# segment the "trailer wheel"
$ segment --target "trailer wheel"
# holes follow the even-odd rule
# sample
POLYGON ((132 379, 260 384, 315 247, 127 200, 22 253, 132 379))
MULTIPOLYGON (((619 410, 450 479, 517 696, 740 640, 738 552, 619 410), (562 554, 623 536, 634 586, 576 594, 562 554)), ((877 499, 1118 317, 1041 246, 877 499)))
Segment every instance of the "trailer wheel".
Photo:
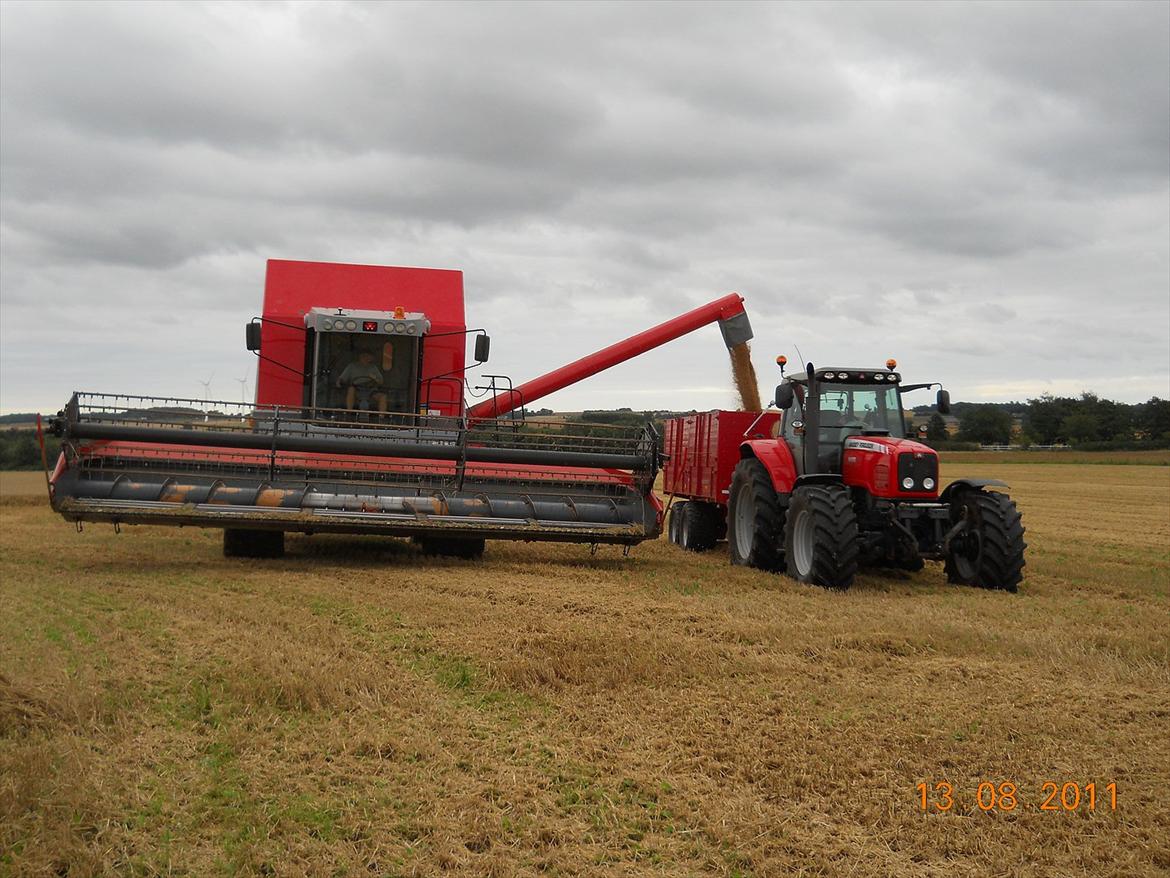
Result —
POLYGON ((835 485, 811 485, 799 488, 792 495, 787 516, 785 539, 788 575, 801 582, 842 589, 850 587, 858 568, 859 544, 856 514, 846 488, 835 485))
POLYGON ((687 505, 687 501, 680 501, 672 504, 668 526, 668 537, 670 542, 676 545, 682 545, 681 534, 683 517, 685 508, 687 505))
POLYGON ((233 528, 223 530, 223 553, 225 557, 252 558, 276 558, 284 556, 284 532, 276 530, 237 529, 233 528))
POLYGON ((477 559, 482 557, 485 549, 485 538, 426 537, 417 537, 413 540, 419 545, 423 554, 464 559, 477 559))
POLYGON ((948 545, 945 560, 945 571, 948 582, 1016 592, 1021 579, 1026 545, 1021 517, 1014 501, 1007 494, 979 491, 964 491, 957 496, 951 506, 952 523, 968 522, 967 529, 953 537, 948 545))
POLYGON ((728 539, 731 562, 736 565, 753 567, 774 572, 784 567, 784 547, 783 543, 785 515, 765 466, 754 458, 746 458, 737 465, 733 475, 729 496, 728 521, 728 539))
POLYGON ((707 551, 714 547, 717 541, 718 513, 712 504, 694 501, 686 502, 679 520, 679 544, 686 550, 698 552, 707 551))

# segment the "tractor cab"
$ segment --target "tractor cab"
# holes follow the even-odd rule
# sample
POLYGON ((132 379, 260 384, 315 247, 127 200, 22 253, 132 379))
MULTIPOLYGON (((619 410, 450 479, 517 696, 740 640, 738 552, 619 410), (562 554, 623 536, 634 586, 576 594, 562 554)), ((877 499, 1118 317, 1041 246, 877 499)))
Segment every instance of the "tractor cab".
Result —
POLYGON ((884 370, 852 368, 811 368, 807 372, 784 377, 786 382, 777 387, 776 404, 783 412, 782 436, 791 450, 799 473, 841 473, 846 440, 851 437, 890 437, 901 440, 907 435, 900 397, 900 375, 891 368, 884 370))
MULTIPOLYGON (((933 385, 928 384, 902 385, 896 362, 890 359, 885 369, 843 368, 815 368, 810 362, 804 373, 787 376, 776 392, 776 406, 784 411, 781 434, 791 452, 797 474, 802 477, 822 475, 840 475, 846 485, 865 489, 874 497, 934 497, 938 489, 937 453, 908 435, 901 399, 902 394, 933 385)), ((945 390, 938 391, 939 412, 949 411, 949 397, 945 390)))

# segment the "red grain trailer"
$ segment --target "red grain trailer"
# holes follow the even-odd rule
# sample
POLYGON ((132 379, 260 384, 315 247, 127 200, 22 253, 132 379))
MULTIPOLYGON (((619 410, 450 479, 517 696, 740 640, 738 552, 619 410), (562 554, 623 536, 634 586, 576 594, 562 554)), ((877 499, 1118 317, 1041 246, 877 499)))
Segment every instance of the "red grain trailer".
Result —
POLYGON ((663 471, 664 492, 673 496, 669 536, 672 541, 686 548, 701 551, 711 548, 727 534, 728 494, 733 473, 741 458, 740 447, 747 440, 772 438, 780 418, 778 411, 754 412, 714 410, 670 419, 665 423, 664 452, 667 457, 663 471))

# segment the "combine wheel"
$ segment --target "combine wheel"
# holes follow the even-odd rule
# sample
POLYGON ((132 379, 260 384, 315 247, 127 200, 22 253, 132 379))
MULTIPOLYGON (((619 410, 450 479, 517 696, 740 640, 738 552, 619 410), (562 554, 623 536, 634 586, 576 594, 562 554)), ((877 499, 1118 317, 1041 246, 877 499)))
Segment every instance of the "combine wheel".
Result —
POLYGON ((1014 501, 1006 494, 980 491, 965 491, 956 497, 951 506, 951 518, 954 523, 966 522, 966 529, 951 538, 945 560, 945 572, 949 582, 1015 592, 1021 579, 1026 545, 1021 517, 1014 501))
POLYGON ((799 488, 793 492, 787 515, 786 542, 788 575, 802 582, 843 589, 850 586, 858 568, 859 546, 856 514, 846 488, 835 485, 811 485, 799 488))
POLYGON ((784 513, 766 468, 755 457, 741 460, 734 472, 729 495, 728 526, 728 538, 731 562, 736 565, 753 567, 774 572, 782 569, 784 564, 784 513))
POLYGON ((225 557, 252 558, 275 558, 284 556, 284 532, 277 530, 231 529, 224 529, 223 544, 223 553, 225 557))
POLYGON ((700 552, 710 550, 717 543, 718 514, 713 505, 703 502, 690 501, 686 503, 680 516, 679 531, 679 545, 690 551, 700 552))
POLYGON ((485 551, 485 538, 426 537, 416 537, 415 541, 420 547, 423 554, 466 559, 480 559, 485 551))

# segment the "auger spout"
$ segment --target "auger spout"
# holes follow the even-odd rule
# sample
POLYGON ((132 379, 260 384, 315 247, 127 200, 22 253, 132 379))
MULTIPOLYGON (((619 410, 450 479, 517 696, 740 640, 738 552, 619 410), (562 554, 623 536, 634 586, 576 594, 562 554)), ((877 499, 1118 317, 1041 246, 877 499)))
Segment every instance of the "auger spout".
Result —
POLYGON ((469 419, 477 420, 497 417, 555 392, 714 322, 718 322, 725 343, 729 350, 750 340, 753 336, 742 295, 731 293, 529 381, 501 393, 467 410, 469 419))

